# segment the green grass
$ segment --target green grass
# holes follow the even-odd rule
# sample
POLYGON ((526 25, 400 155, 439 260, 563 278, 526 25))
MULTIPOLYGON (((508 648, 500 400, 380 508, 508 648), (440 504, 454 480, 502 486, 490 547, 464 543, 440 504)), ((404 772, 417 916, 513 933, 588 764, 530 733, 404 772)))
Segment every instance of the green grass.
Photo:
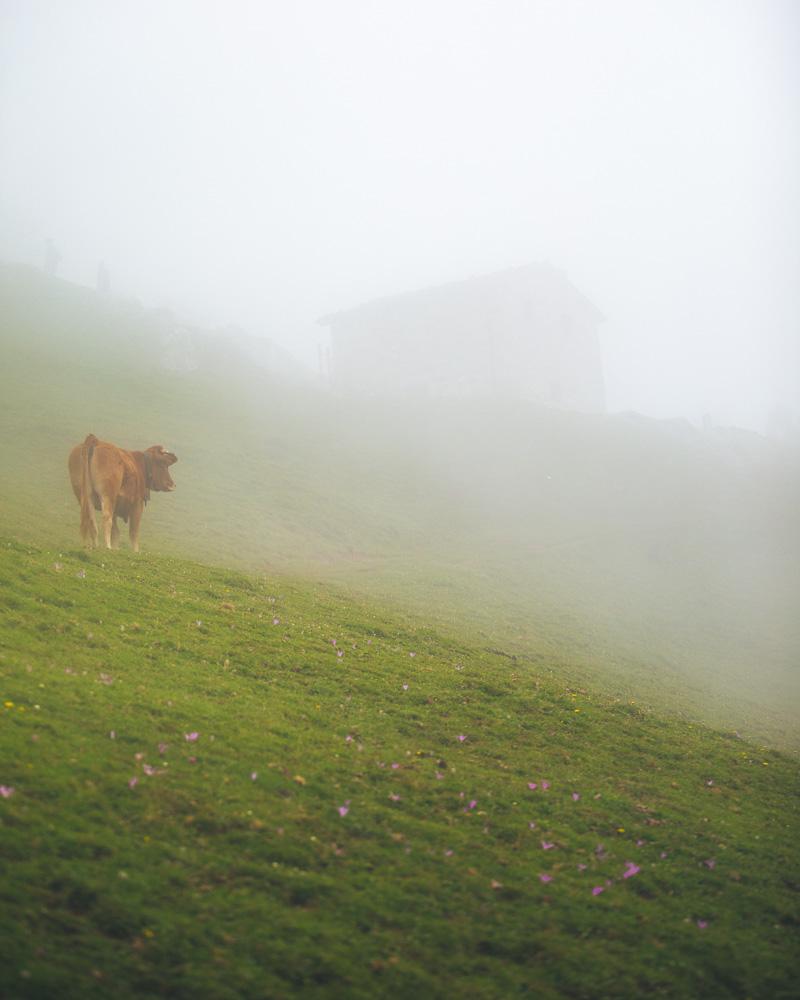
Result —
POLYGON ((799 686, 797 458, 749 435, 700 436, 685 427, 629 418, 588 418, 509 403, 347 401, 243 371, 233 359, 216 359, 205 374, 173 375, 158 368, 158 316, 20 268, 0 268, 0 785, 14 790, 0 799, 0 995, 14 998, 155 997, 640 997, 787 998, 797 996, 793 962, 798 919, 797 718, 799 686), (163 443, 178 452, 175 494, 153 497, 142 523, 143 554, 78 550, 78 510, 66 479, 66 454, 89 430, 131 448, 163 443))
POLYGON ((163 555, 46 550, 8 540, 0 548, 0 582, 5 600, 0 626, 0 783, 15 789, 0 805, 4 874, 0 886, 0 994, 11 997, 453 997, 794 997, 798 901, 796 764, 778 752, 563 683, 565 663, 532 648, 527 658, 488 644, 473 630, 439 628, 387 605, 287 576, 248 576, 163 555), (623 879, 629 860, 642 870, 623 879))

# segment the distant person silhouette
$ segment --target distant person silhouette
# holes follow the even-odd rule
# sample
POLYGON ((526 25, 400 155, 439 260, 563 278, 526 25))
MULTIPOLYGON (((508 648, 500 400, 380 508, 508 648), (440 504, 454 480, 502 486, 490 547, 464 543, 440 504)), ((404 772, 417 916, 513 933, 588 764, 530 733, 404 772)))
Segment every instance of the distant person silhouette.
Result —
POLYGON ((99 294, 108 295, 110 291, 110 278, 108 270, 105 265, 104 261, 101 261, 98 266, 97 271, 97 290, 99 294))
POLYGON ((57 272, 61 257, 52 239, 47 238, 45 245, 44 266, 45 271, 48 275, 55 276, 57 272))

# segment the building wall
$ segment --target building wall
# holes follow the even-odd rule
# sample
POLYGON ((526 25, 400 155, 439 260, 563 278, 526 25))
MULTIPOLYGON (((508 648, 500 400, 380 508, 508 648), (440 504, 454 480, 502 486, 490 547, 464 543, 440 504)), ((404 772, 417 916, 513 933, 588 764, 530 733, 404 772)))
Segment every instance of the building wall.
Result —
POLYGON ((467 282, 445 289, 398 297, 334 317, 331 323, 333 385, 342 391, 375 395, 492 396, 530 399, 570 409, 594 412, 605 409, 598 327, 599 315, 579 297, 574 300, 558 282, 519 280, 520 276, 510 271, 513 281, 467 282))

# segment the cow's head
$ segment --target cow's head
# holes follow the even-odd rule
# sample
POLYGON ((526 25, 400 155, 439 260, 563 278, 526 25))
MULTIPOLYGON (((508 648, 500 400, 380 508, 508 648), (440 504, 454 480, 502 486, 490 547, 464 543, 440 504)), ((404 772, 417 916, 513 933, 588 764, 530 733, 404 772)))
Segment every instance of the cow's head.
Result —
POLYGON ((146 453, 149 458, 147 463, 149 481, 147 485, 149 490, 169 492, 176 488, 168 470, 177 460, 176 455, 166 450, 160 445, 155 445, 147 449, 146 453))

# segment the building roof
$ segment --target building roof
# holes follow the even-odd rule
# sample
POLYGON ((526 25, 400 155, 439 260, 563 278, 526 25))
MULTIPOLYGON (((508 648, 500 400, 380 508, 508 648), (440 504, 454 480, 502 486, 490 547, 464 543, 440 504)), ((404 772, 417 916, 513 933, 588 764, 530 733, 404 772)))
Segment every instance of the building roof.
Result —
POLYGON ((487 295, 521 289, 529 294, 550 296, 557 295, 563 300, 569 300, 574 307, 587 314, 596 322, 602 322, 605 317, 569 280, 565 272, 547 262, 520 266, 426 288, 377 298, 352 308, 324 315, 317 320, 320 325, 332 327, 355 320, 363 320, 378 316, 388 310, 396 312, 411 308, 416 309, 423 307, 437 308, 456 302, 462 303, 470 298, 483 301, 487 295))

